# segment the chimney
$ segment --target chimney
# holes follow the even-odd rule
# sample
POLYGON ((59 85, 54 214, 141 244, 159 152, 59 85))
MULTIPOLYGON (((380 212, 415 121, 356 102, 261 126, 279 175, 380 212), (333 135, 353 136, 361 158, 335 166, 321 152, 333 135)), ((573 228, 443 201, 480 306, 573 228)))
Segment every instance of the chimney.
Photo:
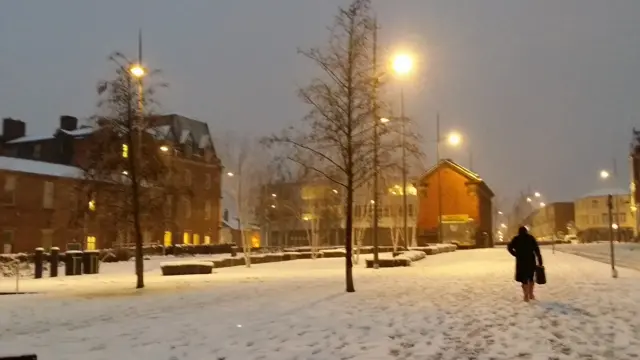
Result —
POLYGON ((9 118, 4 118, 2 125, 2 141, 8 141, 13 140, 25 136, 26 129, 26 125, 23 121, 15 119, 9 118))
POLYGON ((66 115, 62 115, 61 117, 60 115, 60 129, 69 131, 76 130, 77 128, 78 123, 78 119, 75 117, 66 115))

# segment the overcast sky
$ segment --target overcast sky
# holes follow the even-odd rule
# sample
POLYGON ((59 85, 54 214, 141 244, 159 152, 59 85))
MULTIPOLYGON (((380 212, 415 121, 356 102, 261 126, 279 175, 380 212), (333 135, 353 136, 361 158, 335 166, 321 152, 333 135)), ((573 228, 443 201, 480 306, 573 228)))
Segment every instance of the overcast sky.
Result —
MULTIPOLYGON (((436 111, 441 113, 443 130, 456 129, 465 136, 465 147, 446 151, 446 155, 468 166, 469 151, 473 151, 473 169, 479 172, 500 197, 512 195, 530 186, 546 195, 547 201, 567 200, 604 186, 597 178, 601 167, 611 168, 614 156, 619 164, 619 186, 628 186, 628 148, 633 126, 640 124, 640 0, 438 0, 376 0, 375 5, 382 28, 381 44, 389 54, 401 47, 421 55, 415 81, 405 84, 408 115, 416 120, 428 141, 434 138, 436 111)), ((86 118, 94 112, 96 81, 109 75, 108 54, 116 49, 135 57, 138 27, 143 29, 145 64, 162 70, 171 87, 162 95, 163 110, 207 121, 215 134, 232 130, 249 132, 255 135, 267 134, 297 121, 305 111, 295 95, 296 87, 308 81, 314 68, 296 53, 296 48, 322 45, 338 6, 347 4, 347 0, 32 0, 6 0, 0 2, 0 116, 20 118, 28 123, 28 134, 43 134, 53 131, 59 115, 66 114, 86 118)), ((427 145, 429 164, 434 160, 433 144, 427 145)), ((388 95, 397 99, 397 83, 388 95)))

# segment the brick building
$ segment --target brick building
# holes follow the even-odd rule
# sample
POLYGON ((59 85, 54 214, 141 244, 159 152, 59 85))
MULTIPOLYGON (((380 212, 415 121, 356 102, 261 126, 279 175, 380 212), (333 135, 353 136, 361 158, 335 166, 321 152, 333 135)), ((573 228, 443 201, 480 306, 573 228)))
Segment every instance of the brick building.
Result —
POLYGON ((563 240, 565 235, 569 234, 569 228, 575 219, 574 210, 574 203, 570 202, 556 202, 547 204, 543 207, 535 211, 527 222, 530 229, 530 233, 539 240, 547 241, 550 240, 563 240))
POLYGON ((484 181, 475 173, 449 159, 445 159, 421 176, 417 183, 418 197, 417 236, 418 244, 433 243, 438 241, 439 223, 440 215, 442 232, 441 237, 443 242, 479 247, 493 247, 493 213, 492 200, 494 194, 484 181))
MULTIPOLYGON (((11 251, 31 251, 34 245, 54 245, 64 248, 69 244, 81 248, 100 248, 133 244, 132 231, 113 231, 97 221, 93 215, 100 212, 100 199, 92 204, 76 191, 84 173, 80 168, 85 166, 87 154, 99 135, 105 129, 101 126, 89 127, 78 127, 78 119, 68 116, 61 116, 59 127, 52 136, 25 136, 26 125, 22 121, 11 119, 3 120, 2 152, 5 157, 27 165, 34 171, 21 171, 20 167, 0 167, 0 172, 9 174, 5 181, 5 188, 11 188, 14 176, 23 177, 33 183, 33 189, 38 188, 37 182, 54 182, 54 187, 58 186, 68 190, 58 192, 52 209, 41 209, 43 194, 26 194, 28 188, 21 183, 13 190, 17 200, 12 207, 18 214, 28 210, 33 217, 46 217, 51 225, 42 227, 48 233, 53 229, 52 239, 33 235, 31 230, 21 228, 30 226, 17 221, 12 228, 7 222, 7 233, 12 232, 11 251), (70 211, 75 211, 75 217, 81 219, 70 226, 70 211), (75 173, 71 175, 59 175, 60 171, 75 173), (57 198, 58 194, 67 200, 57 198)), ((160 244, 186 244, 217 243, 219 238, 221 184, 222 166, 217 156, 207 124, 177 115, 167 115, 150 118, 153 132, 144 138, 153 140, 153 147, 171 167, 171 176, 181 179, 180 185, 185 190, 177 199, 167 196, 165 200, 164 221, 158 220, 155 225, 162 224, 161 229, 153 228, 144 229, 144 242, 160 244)))

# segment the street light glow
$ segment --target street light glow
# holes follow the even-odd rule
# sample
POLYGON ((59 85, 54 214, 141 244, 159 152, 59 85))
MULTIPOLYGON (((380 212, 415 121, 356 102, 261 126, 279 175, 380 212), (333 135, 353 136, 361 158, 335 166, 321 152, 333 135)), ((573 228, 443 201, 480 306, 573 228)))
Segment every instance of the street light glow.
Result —
POLYGON ((375 204, 375 201, 374 200, 370 200, 370 202, 371 204, 375 204))
POLYGON ((336 189, 332 189, 332 192, 336 194, 338 194, 338 190, 336 189))
POLYGON ((277 196, 277 194, 273 193, 270 195, 274 198, 278 197, 277 196))
POLYGON ((614 223, 612 225, 612 229, 617 230, 619 228, 618 224, 614 223))
POLYGON ((137 63, 130 68, 130 72, 134 77, 139 78, 143 77, 145 75, 145 71, 143 67, 137 63))
POLYGON ((605 179, 609 178, 610 177, 610 173, 606 170, 602 170, 600 173, 600 178, 605 179))
POLYGON ((169 147, 165 145, 161 145, 163 146, 160 146, 160 150, 163 152, 167 152, 169 149, 169 147))
POLYGON ((272 206, 270 207, 275 209, 276 207, 276 205, 270 205, 272 206))
POLYGON ((456 132, 453 132, 449 134, 447 138, 448 143, 453 146, 456 146, 460 144, 462 140, 462 138, 460 134, 456 132))
POLYGON ((399 54, 395 56, 393 62, 392 67, 395 73, 399 75, 406 75, 412 70, 413 66, 413 59, 407 54, 399 54))
POLYGON ((540 196, 541 198, 541 194, 539 192, 535 192, 534 195, 534 196, 539 198, 540 196))
POLYGON ((232 177, 234 176, 234 173, 233 172, 229 172, 228 171, 227 176, 232 177))
POLYGON ((526 201, 528 202, 532 202, 532 199, 529 197, 527 197, 526 201))
POLYGON ((501 225, 502 228, 507 228, 507 225, 503 223, 501 225))
POLYGON ((498 213, 499 215, 503 215, 503 212, 502 211, 498 211, 498 213))
POLYGON ((390 120, 389 118, 384 118, 384 117, 380 119, 380 121, 381 123, 385 124, 391 121, 390 120))
POLYGON ((540 204, 540 207, 544 207, 547 205, 543 202, 540 202, 539 206, 540 204))

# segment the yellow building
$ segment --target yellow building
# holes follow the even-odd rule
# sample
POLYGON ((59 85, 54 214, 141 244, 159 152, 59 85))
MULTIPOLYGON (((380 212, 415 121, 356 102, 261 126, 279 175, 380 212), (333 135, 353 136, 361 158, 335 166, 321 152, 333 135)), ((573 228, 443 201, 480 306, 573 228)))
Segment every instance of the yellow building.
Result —
POLYGON ((629 239, 632 235, 635 221, 633 214, 630 208, 630 195, 628 191, 623 189, 601 189, 585 195, 574 202, 575 210, 575 226, 580 237, 585 241, 609 240, 609 231, 608 196, 610 193, 613 197, 612 223, 618 239, 623 240, 629 239))

